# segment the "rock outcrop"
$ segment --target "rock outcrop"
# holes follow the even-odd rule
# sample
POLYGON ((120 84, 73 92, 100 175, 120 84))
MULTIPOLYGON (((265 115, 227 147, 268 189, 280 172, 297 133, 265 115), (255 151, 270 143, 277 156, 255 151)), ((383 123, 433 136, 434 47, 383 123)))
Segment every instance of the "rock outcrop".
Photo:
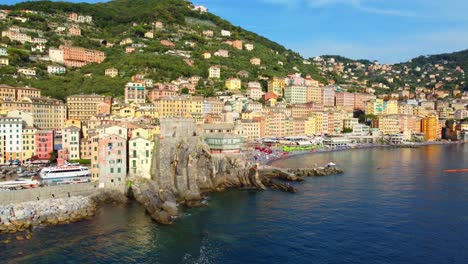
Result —
POLYGON ((202 194, 206 192, 221 191, 227 188, 244 187, 252 187, 260 189, 266 189, 261 180, 252 168, 252 164, 241 154, 211 155, 209 148, 202 137, 192 136, 192 137, 156 139, 154 153, 151 180, 139 179, 132 179, 131 191, 135 199, 144 206, 151 217, 157 222, 163 224, 170 224, 179 214, 178 205, 182 204, 191 207, 200 205, 202 194))
POLYGON ((323 167, 314 168, 306 169, 286 169, 287 172, 297 176, 300 177, 306 177, 315 176, 317 177, 334 175, 339 174, 343 174, 344 172, 342 169, 336 166, 327 166, 323 167))

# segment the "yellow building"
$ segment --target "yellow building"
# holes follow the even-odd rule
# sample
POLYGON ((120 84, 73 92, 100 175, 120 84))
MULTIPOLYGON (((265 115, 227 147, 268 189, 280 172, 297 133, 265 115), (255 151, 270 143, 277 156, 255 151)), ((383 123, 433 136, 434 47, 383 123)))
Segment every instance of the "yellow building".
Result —
POLYGON ((239 123, 234 126, 234 134, 240 135, 249 140, 256 140, 261 138, 262 137, 261 132, 261 123, 259 122, 254 121, 250 120, 241 120, 243 121, 239 123))
POLYGON ((5 111, 12 110, 18 110, 29 113, 33 116, 34 122, 34 126, 40 129, 53 129, 57 130, 63 128, 67 113, 66 106, 63 101, 46 97, 23 97, 19 100, 15 101, 3 101, 1 109, 5 111))
POLYGON ((80 120, 74 119, 67 119, 65 122, 65 127, 74 126, 80 128, 82 128, 82 122, 80 120))
POLYGON ((382 134, 398 134, 401 132, 400 129, 400 120, 399 116, 379 116, 378 118, 372 121, 372 127, 374 128, 378 128, 382 134))
POLYGON ((385 114, 389 115, 398 114, 399 110, 398 105, 398 101, 396 100, 389 100, 384 103, 385 109, 385 114))
POLYGON ((22 149, 23 147, 22 157, 23 161, 24 161, 31 158, 35 155, 35 141, 36 129, 31 127, 27 127, 23 129, 22 134, 22 149))
POLYGON ((309 102, 313 102, 319 104, 323 103, 322 102, 322 88, 314 86, 308 86, 306 89, 306 101, 309 102))
MULTIPOLYGON (((315 123, 315 130, 314 134, 323 134, 324 131, 323 126, 323 112, 315 112, 310 114, 310 119, 315 123)), ((312 121, 308 121, 311 122, 313 122, 312 121)))
POLYGON ((134 117, 136 112, 134 107, 133 107, 129 105, 125 106, 117 108, 114 107, 112 110, 112 115, 115 115, 123 118, 127 118, 134 117))
POLYGON ((152 129, 139 128, 132 131, 132 138, 140 137, 148 139, 152 141, 153 140, 155 135, 159 134, 159 127, 152 129))
POLYGON ((146 117, 154 118, 158 118, 159 116, 156 107, 153 103, 148 103, 150 104, 140 104, 138 108, 136 109, 135 114, 135 118, 146 117))
POLYGON ((159 99, 154 102, 158 113, 160 117, 164 118, 165 117, 181 117, 186 116, 192 114, 198 115, 196 114, 202 115, 203 99, 198 97, 186 96, 179 96, 177 97, 166 97, 159 99))
POLYGON ((241 119, 244 120, 251 120, 255 118, 258 118, 263 116, 263 113, 259 112, 242 112, 241 115, 241 119))
POLYGON ((225 85, 228 90, 240 90, 241 88, 241 80, 237 78, 228 78, 230 79, 226 80, 225 85))
POLYGON ((317 133, 316 128, 316 122, 317 118, 310 116, 309 117, 305 119, 304 125, 304 129, 305 135, 313 135, 317 133))
POLYGON ((440 134, 438 130, 439 129, 438 118, 436 115, 429 115, 421 120, 421 132, 425 134, 425 137, 427 141, 433 141, 439 138, 439 134, 440 134))
POLYGON ((376 115, 380 115, 384 114, 384 104, 383 99, 375 99, 368 101, 365 105, 365 112, 367 115, 371 114, 376 115))
POLYGON ((268 81, 268 92, 274 93, 275 94, 282 97, 284 89, 286 85, 285 79, 283 78, 274 77, 268 81))
POLYGON ((91 117, 100 113, 100 109, 103 103, 105 103, 105 98, 104 96, 93 94, 95 95, 75 95, 67 97, 66 101, 67 105, 68 119, 75 119, 83 121, 88 121, 91 117))

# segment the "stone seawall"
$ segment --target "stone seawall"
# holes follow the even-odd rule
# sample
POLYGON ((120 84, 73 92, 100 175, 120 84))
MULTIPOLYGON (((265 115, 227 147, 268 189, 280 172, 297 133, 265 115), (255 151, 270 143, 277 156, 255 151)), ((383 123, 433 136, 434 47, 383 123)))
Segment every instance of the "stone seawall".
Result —
MULTIPOLYGON (((84 183, 82 184, 71 184, 65 185, 44 187, 40 188, 20 190, 8 191, 4 191, 0 192, 0 205, 4 205, 20 203, 34 201, 39 201, 54 198, 66 198, 78 196, 90 196, 97 195, 100 191, 97 183, 84 183)), ((114 189, 123 193, 126 186, 116 185, 110 189, 114 189)), ((107 185, 105 189, 109 189, 107 185)))
MULTIPOLYGON (((113 188, 98 188, 93 185, 84 186, 72 185, 67 186, 60 186, 40 188, 41 189, 40 195, 53 194, 57 194, 54 198, 42 199, 23 202, 18 202, 19 199, 26 199, 33 196, 27 195, 22 196, 16 192, 10 192, 15 194, 16 199, 10 198, 16 202, 14 203, 0 205, 0 234, 28 231, 33 227, 39 226, 65 224, 87 218, 94 215, 99 205, 109 203, 125 203, 127 199, 124 193, 125 186, 121 185, 113 188), (70 192, 70 197, 67 196, 70 192), (56 196, 62 196, 62 198, 56 196)), ((27 191, 35 191, 33 190, 24 190, 27 191)))
POLYGON ((0 206, 0 234, 5 233, 14 233, 27 230, 35 226, 65 224, 83 219, 92 216, 96 211, 96 204, 92 197, 87 197, 80 196, 76 197, 57 199, 49 199, 41 201, 29 202, 0 206))

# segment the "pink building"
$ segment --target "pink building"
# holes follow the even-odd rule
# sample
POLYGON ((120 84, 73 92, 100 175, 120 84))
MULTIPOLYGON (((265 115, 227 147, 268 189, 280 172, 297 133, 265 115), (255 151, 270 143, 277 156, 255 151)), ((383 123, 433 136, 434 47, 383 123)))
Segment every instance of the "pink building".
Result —
POLYGON ((254 100, 258 100, 261 99, 264 94, 264 93, 261 88, 253 87, 249 87, 246 92, 246 95, 254 100))
POLYGON ((350 111, 354 109, 355 98, 354 94, 347 92, 339 92, 335 94, 336 102, 336 106, 344 109, 350 111))
POLYGON ((367 94, 358 93, 354 94, 354 109, 359 110, 365 110, 365 103, 368 101, 376 98, 375 95, 367 94))
POLYGON ((126 139, 116 135, 102 134, 93 137, 91 142, 92 146, 97 147, 97 151, 92 150, 92 174, 95 170, 98 174, 99 182, 105 185, 112 185, 124 183, 127 175, 127 143, 126 139))
POLYGON ((330 106, 334 106, 335 104, 335 91, 334 87, 329 86, 327 87, 322 88, 322 103, 325 107, 330 106))
POLYGON ((35 139, 35 157, 40 160, 49 160, 51 157, 50 153, 51 154, 54 150, 54 132, 51 130, 39 130, 36 132, 35 139))
POLYGON ((177 96, 178 94, 178 92, 173 90, 165 89, 156 89, 148 91, 148 96, 149 100, 153 101, 159 99, 163 97, 177 96))

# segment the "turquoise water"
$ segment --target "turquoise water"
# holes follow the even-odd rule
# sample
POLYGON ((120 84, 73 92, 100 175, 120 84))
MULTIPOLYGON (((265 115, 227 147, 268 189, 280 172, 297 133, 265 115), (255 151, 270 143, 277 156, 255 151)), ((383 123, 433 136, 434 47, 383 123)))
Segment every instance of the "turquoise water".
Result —
POLYGON ((190 210, 173 226, 159 226, 152 222, 141 207, 134 203, 127 206, 103 208, 96 218, 69 225, 36 230, 31 241, 15 242, 6 245, 0 244, 0 263, 13 263, 426 263, 468 263, 468 173, 442 173, 443 169, 468 168, 468 145, 448 146, 431 146, 414 149, 371 149, 308 155, 279 161, 274 165, 289 167, 304 167, 333 161, 347 170, 344 175, 308 179, 304 182, 296 184, 299 193, 292 194, 275 191, 254 192, 233 190, 225 193, 210 195, 210 207, 190 210))

